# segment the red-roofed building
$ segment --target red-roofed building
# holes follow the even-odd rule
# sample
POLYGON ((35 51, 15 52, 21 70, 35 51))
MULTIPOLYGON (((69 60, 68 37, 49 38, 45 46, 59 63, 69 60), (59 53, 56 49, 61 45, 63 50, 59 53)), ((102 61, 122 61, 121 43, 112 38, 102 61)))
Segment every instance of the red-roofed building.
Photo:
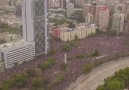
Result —
POLYGON ((96 13, 95 20, 98 25, 100 28, 100 29, 104 29, 108 27, 109 19, 109 7, 105 6, 97 6, 96 9, 96 13))

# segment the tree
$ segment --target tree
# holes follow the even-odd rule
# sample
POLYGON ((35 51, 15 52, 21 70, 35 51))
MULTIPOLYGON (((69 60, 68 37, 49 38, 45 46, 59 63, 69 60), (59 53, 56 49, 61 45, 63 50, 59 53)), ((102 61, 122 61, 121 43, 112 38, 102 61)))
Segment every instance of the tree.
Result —
POLYGON ((34 78, 32 81, 32 87, 36 89, 36 90, 42 87, 43 87, 44 83, 43 85, 43 79, 41 78, 34 78))
POLYGON ((61 70, 66 71, 67 69, 67 64, 66 63, 62 63, 61 66, 61 70))
POLYGON ((87 55, 88 57, 99 56, 99 51, 100 50, 96 49, 95 50, 87 55))
POLYGON ((105 87, 103 85, 99 85, 97 88, 97 90, 105 90, 105 87))
POLYGON ((124 68, 126 69, 122 69, 116 72, 115 72, 114 76, 110 77, 109 77, 103 81, 106 82, 101 86, 98 87, 97 90, 102 90, 100 89, 104 87, 104 90, 124 90, 124 88, 128 87, 129 79, 129 68, 124 68))
POLYGON ((55 81, 53 81, 55 85, 58 85, 59 84, 65 79, 63 75, 61 74, 57 75, 57 77, 53 80, 55 81))
POLYGON ((76 55, 77 60, 78 59, 82 59, 86 57, 82 54, 80 54, 76 55))
POLYGON ((68 27, 71 28, 75 28, 75 24, 72 23, 74 22, 70 22, 68 27))
POLYGON ((16 82, 14 78, 10 78, 12 79, 6 80, 4 81, 1 88, 3 89, 1 90, 9 90, 15 86, 16 84, 16 82))
POLYGON ((76 34, 75 36, 75 40, 78 40, 78 36, 76 34))
POLYGON ((35 77, 37 73, 35 69, 30 69, 25 72, 31 77, 35 77))
POLYGON ((124 90, 124 83, 117 80, 112 80, 113 81, 109 81, 107 84, 106 90, 124 90))
POLYGON ((55 62, 54 58, 48 58, 46 61, 38 65, 38 69, 39 67, 42 71, 42 72, 47 69, 51 67, 51 66, 55 64, 55 62))
POLYGON ((85 64, 82 69, 83 73, 87 74, 88 73, 91 71, 94 66, 93 64, 85 64))
POLYGON ((66 52, 70 50, 71 48, 72 47, 68 44, 64 44, 63 47, 63 51, 67 51, 66 52))
POLYGON ((16 74, 11 78, 14 78, 16 82, 16 86, 20 88, 24 87, 26 85, 29 78, 29 75, 26 73, 19 73, 21 74, 16 74))
POLYGON ((82 23, 85 22, 85 18, 83 16, 83 11, 81 10, 77 10, 74 12, 75 18, 76 19, 78 23, 82 23))
POLYGON ((48 55, 53 55, 57 52, 56 51, 52 46, 51 49, 48 53, 48 55))

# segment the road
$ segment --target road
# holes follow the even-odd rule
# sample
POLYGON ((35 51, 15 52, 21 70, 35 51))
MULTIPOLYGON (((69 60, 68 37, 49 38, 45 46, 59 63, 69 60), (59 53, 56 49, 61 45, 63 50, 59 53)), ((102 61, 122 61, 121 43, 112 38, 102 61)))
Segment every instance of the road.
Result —
POLYGON ((121 70, 119 69, 124 69, 125 67, 129 67, 129 57, 125 58, 124 58, 117 60, 119 61, 112 61, 99 66, 100 67, 95 68, 87 75, 83 75, 77 79, 75 83, 72 84, 67 88, 64 90, 96 90, 96 89, 98 85, 102 85, 104 83, 104 79, 114 74, 114 72, 121 70))

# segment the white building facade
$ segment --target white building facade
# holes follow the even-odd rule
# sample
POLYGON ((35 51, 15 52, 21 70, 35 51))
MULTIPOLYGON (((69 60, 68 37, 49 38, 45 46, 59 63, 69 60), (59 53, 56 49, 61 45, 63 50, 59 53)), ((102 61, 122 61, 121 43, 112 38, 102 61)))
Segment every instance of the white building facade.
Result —
POLYGON ((12 42, 0 45, 0 66, 1 68, 4 62, 4 68, 10 68, 16 65, 16 64, 20 64, 26 61, 32 60, 35 56, 43 54, 47 54, 49 46, 49 41, 48 22, 48 0, 23 0, 22 18, 23 19, 22 24, 23 22, 23 40, 21 40, 17 42, 12 42))
POLYGON ((16 65, 14 64, 20 64, 24 62, 24 61, 28 61, 33 59, 35 56, 35 44, 34 42, 30 42, 20 41, 15 43, 11 42, 13 43, 8 43, 0 45, 0 62, 4 62, 5 69, 6 68, 10 68, 14 66, 16 65))

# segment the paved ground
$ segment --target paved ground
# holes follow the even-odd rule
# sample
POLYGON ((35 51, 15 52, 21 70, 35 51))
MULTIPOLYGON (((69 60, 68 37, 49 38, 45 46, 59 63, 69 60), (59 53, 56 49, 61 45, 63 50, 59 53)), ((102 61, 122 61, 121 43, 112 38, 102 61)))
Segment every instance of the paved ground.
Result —
POLYGON ((65 90, 94 90, 98 87, 97 86, 102 84, 105 82, 103 82, 105 78, 107 78, 109 76, 113 75, 115 71, 117 71, 126 67, 129 67, 129 57, 125 58, 123 58, 117 61, 115 61, 109 62, 98 67, 92 70, 91 73, 90 73, 87 75, 83 75, 79 78, 78 79, 75 83, 71 84, 70 87, 69 87, 65 90))

